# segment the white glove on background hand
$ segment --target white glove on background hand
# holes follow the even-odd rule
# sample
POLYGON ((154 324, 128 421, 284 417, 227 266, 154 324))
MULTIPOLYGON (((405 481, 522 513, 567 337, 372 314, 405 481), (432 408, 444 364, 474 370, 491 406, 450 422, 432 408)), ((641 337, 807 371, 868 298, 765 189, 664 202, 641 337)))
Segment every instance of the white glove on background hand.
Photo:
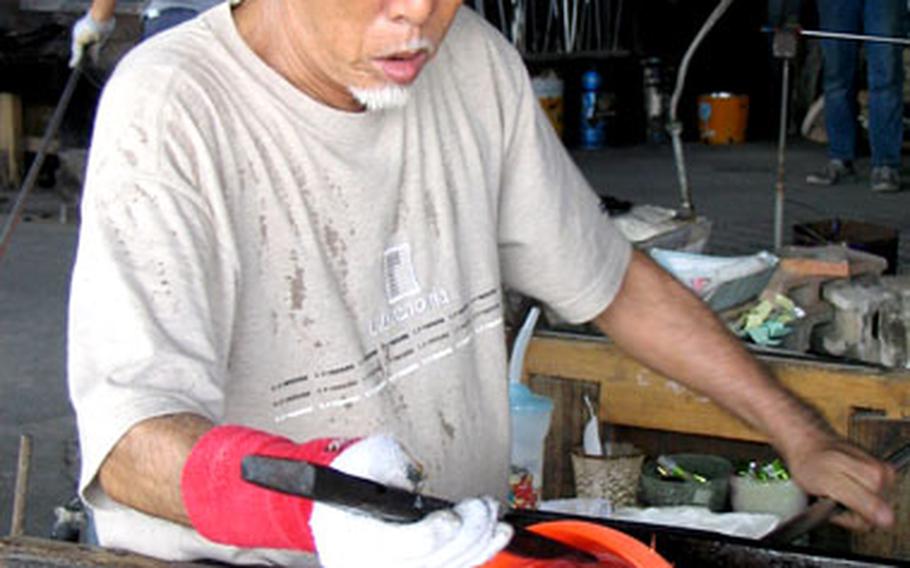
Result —
POLYGON ((70 67, 74 68, 79 64, 83 57, 85 50, 89 47, 92 61, 97 61, 98 55, 102 46, 114 31, 116 24, 115 17, 105 21, 98 21, 93 18, 90 13, 85 13, 73 26, 72 30, 70 67))
MULTIPOLYGON (((407 568, 428 567, 463 568, 480 565, 490 559, 510 541, 513 532, 510 526, 498 521, 498 503, 491 497, 465 499, 452 509, 434 512, 420 521, 412 523, 385 522, 369 515, 314 502, 310 523, 320 564, 328 568, 360 567, 365 566, 407 568)), ((332 467, 341 471, 404 489, 413 490, 419 466, 395 440, 387 436, 374 436, 355 443, 332 462, 332 467)))

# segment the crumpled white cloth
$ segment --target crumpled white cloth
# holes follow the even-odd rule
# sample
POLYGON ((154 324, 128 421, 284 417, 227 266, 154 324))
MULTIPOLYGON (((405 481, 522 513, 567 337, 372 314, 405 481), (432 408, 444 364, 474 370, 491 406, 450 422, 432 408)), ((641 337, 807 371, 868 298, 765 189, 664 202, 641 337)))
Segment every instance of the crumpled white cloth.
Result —
POLYGON ((627 213, 614 216, 612 218, 619 229, 631 242, 635 243, 647 240, 658 235, 665 233, 680 225, 674 220, 676 214, 674 210, 651 205, 639 205, 634 207, 627 213))
MULTIPOLYGON (((482 564, 491 558, 507 544, 513 533, 511 526, 498 521, 499 503, 488 496, 461 501, 454 508, 435 512, 415 523, 401 523, 385 522, 366 514, 319 503, 314 504, 310 524, 321 566, 329 568, 366 567, 414 567, 465 568, 482 564)), ((373 479, 385 484, 411 490, 414 484, 414 471, 417 466, 412 457, 391 437, 382 435, 367 438, 351 446, 332 462, 332 467, 353 475, 373 479)))

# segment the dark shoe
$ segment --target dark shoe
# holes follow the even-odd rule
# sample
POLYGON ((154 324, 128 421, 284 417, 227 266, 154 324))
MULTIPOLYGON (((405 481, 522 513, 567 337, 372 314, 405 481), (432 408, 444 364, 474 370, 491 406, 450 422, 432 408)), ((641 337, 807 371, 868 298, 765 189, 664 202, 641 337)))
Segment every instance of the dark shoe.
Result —
POLYGON ((856 175, 852 162, 845 161, 837 159, 831 159, 821 171, 807 175, 806 182, 813 185, 829 186, 834 185, 843 179, 850 178, 854 178, 856 175))
POLYGON ((890 166, 877 166, 872 168, 870 179, 870 183, 872 191, 879 192, 894 192, 899 191, 901 186, 900 177, 900 173, 898 169, 890 166))

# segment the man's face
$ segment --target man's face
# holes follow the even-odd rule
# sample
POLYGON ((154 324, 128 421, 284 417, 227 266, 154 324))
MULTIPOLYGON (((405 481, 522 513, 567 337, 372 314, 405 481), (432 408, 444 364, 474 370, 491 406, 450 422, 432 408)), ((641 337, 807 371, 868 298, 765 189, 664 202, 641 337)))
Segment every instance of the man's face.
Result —
POLYGON ((444 38, 462 0, 296 0, 302 2, 300 25, 305 27, 310 41, 306 42, 309 53, 304 56, 313 62, 331 90, 344 89, 370 108, 374 108, 371 100, 377 101, 375 107, 400 106, 407 97, 407 88, 412 84, 444 38))

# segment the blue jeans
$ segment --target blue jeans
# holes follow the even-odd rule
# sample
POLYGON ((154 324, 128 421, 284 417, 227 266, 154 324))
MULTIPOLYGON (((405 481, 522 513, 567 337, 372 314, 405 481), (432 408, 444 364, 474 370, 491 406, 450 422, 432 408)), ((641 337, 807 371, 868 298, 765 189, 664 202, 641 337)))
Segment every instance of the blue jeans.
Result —
MULTIPOLYGON (((902 50, 900 46, 876 42, 865 42, 868 72, 867 79, 869 90, 869 134, 873 166, 886 166, 899 167, 903 133, 903 73, 902 50)), ((829 139, 829 155, 831 159, 853 160, 856 155, 857 116, 856 81, 860 43, 851 40, 821 40, 824 59, 824 83, 826 126, 829 139)), ((821 30, 898 37, 905 37, 906 0, 817 0, 821 30)))
POLYGON ((154 17, 147 17, 143 18, 143 32, 142 39, 146 39, 156 34, 193 18, 199 14, 196 10, 185 8, 168 8, 163 10, 154 17))

